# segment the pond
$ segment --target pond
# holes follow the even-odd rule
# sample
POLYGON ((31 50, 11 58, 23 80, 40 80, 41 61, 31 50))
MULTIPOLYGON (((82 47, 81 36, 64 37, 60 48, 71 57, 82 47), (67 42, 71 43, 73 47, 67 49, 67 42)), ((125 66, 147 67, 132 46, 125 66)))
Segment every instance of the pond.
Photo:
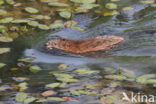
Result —
MULTIPOLYGON (((10 52, 2 54, 0 54, 0 63, 5 63, 6 65, 0 70, 0 104, 21 104, 26 103, 39 104, 37 103, 46 104, 132 104, 132 102, 122 101, 123 93, 130 95, 132 93, 137 94, 139 93, 147 95, 155 95, 156 83, 156 35, 156 10, 155 1, 149 0, 142 0, 138 1, 132 0, 97 0, 98 4, 101 6, 91 10, 86 13, 76 13, 72 19, 78 23, 76 26, 81 28, 74 30, 69 27, 63 27, 58 29, 46 30, 35 29, 31 30, 31 26, 27 28, 31 31, 24 33, 27 35, 20 36, 9 43, 0 43, 0 47, 7 47, 11 48, 10 52), (75 40, 104 35, 112 35, 121 36, 125 38, 124 42, 116 48, 108 52, 96 52, 92 55, 81 55, 64 52, 58 50, 54 51, 45 49, 45 43, 49 40, 58 37, 75 40), (109 3, 116 4, 117 8, 111 9, 115 6, 106 7, 104 6, 109 3), (117 11, 112 13, 112 10, 116 10, 117 11), (85 29, 82 31, 78 30, 85 29)), ((48 15, 48 13, 54 12, 55 8, 51 9, 43 4, 49 0, 33 1, 28 1, 26 0, 21 2, 17 0, 16 2, 24 3, 22 7, 10 7, 10 5, 3 5, 0 9, 4 9, 16 15, 9 14, 15 18, 18 17, 28 17, 28 15, 24 14, 20 11, 21 8, 31 6, 40 10, 43 15, 48 15)), ((46 21, 40 20, 40 22, 48 25, 56 19, 69 20, 67 19, 63 19, 57 15, 54 15, 52 19, 46 21)), ((67 0, 62 0, 63 3, 72 4, 67 0)), ((141 104, 140 102, 133 102, 134 103, 141 104)), ((4 26, 12 25, 11 23, 4 26)), ((57 2, 53 0, 49 2, 57 2)))

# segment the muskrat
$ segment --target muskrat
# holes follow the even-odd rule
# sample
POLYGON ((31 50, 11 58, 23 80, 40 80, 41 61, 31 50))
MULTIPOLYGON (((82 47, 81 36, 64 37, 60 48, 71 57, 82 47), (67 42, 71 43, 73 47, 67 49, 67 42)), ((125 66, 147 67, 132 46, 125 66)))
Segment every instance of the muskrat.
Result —
POLYGON ((60 38, 48 41, 46 44, 46 46, 48 49, 52 49, 54 48, 62 50, 67 52, 79 54, 84 53, 96 51, 102 51, 100 50, 106 51, 110 50, 113 46, 118 44, 122 42, 124 39, 123 37, 115 36, 111 35, 113 36, 99 36, 91 38, 89 38, 81 40, 71 40, 60 38))

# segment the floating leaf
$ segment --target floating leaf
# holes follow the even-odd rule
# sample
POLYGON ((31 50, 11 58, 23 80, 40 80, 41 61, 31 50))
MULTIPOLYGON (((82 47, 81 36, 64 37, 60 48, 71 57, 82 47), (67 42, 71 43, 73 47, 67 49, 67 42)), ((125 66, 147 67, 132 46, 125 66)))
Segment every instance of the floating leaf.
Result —
POLYGON ((125 76, 121 75, 108 75, 104 76, 104 78, 117 80, 125 80, 127 78, 125 76))
POLYGON ((63 88, 68 84, 66 83, 62 83, 58 86, 61 88, 63 88))
POLYGON ((0 19, 0 23, 9 23, 14 19, 11 17, 7 17, 3 19, 0 19))
POLYGON ((80 27, 76 26, 72 26, 71 29, 74 30, 84 31, 84 29, 80 27))
POLYGON ((84 4, 77 8, 78 10, 91 9, 95 7, 98 7, 100 5, 96 4, 84 4))
POLYGON ((36 58, 34 57, 28 57, 26 58, 18 59, 18 61, 23 61, 24 62, 28 61, 32 61, 36 58))
POLYGON ((126 11, 134 10, 134 8, 130 7, 125 7, 121 10, 126 11))
POLYGON ((7 4, 13 5, 14 3, 15 5, 15 1, 13 0, 6 0, 7 4))
POLYGON ((40 71, 42 69, 40 67, 35 65, 36 66, 32 66, 28 69, 32 72, 35 73, 40 71))
POLYGON ((0 15, 4 15, 7 14, 7 11, 6 11, 2 9, 0 9, 0 15))
POLYGON ((56 2, 52 2, 47 4, 50 6, 54 6, 61 7, 65 7, 70 6, 68 4, 56 2))
POLYGON ((90 74, 97 73, 99 71, 91 70, 80 69, 76 69, 75 72, 77 72, 79 74, 90 74))
POLYGON ((118 102, 119 100, 117 97, 109 95, 108 96, 107 94, 106 99, 108 99, 114 102, 118 102))
POLYGON ((11 38, 3 36, 0 36, 0 42, 12 42, 14 40, 11 38))
POLYGON ((27 88, 27 83, 25 82, 21 83, 18 85, 20 87, 20 91, 25 91, 27 88))
POLYGON ((42 15, 31 15, 32 18, 39 19, 43 20, 44 19, 48 20, 52 18, 51 17, 42 15))
POLYGON ((36 9, 31 7, 27 7, 26 6, 25 11, 29 13, 34 14, 40 12, 36 9))
POLYGON ((39 23, 38 28, 44 30, 49 30, 50 29, 47 25, 40 24, 39 23))
POLYGON ((4 4, 4 0, 0 0, 0 5, 4 4))
POLYGON ((0 63, 0 68, 2 68, 7 64, 2 63, 0 63))
POLYGON ((54 29, 59 28, 64 26, 64 24, 60 21, 56 21, 48 27, 50 27, 50 29, 54 29))
POLYGON ((28 25, 34 27, 36 27, 40 24, 36 21, 30 21, 29 20, 28 25))
POLYGON ((55 92, 53 90, 49 90, 44 92, 43 91, 42 96, 46 97, 54 94, 55 92))
POLYGON ((35 101, 37 99, 35 97, 32 97, 28 98, 24 100, 24 104, 28 104, 35 101))
POLYGON ((9 89, 11 88, 7 85, 3 85, 5 86, 0 86, 0 91, 4 91, 8 89, 9 89))
POLYGON ((69 101, 76 101, 77 103, 77 100, 71 97, 62 97, 64 100, 69 101))
POLYGON ((0 26, 0 31, 4 31, 8 29, 4 26, 2 25, 1 25, 0 26))
POLYGON ((66 78, 72 78, 74 77, 68 74, 63 74, 65 73, 61 74, 63 73, 55 73, 57 74, 53 74, 57 77, 63 78, 61 77, 66 78))
POLYGON ((147 80, 155 78, 156 76, 155 74, 145 74, 147 75, 143 75, 136 78, 136 82, 143 83, 147 83, 147 80))
POLYGON ((64 82, 68 82, 72 83, 73 82, 77 82, 79 80, 72 78, 57 78, 57 80, 64 82))
POLYGON ((57 87, 61 84, 59 83, 53 83, 51 84, 47 84, 46 87, 53 88, 57 87))
POLYGON ((22 81, 31 80, 29 78, 23 77, 13 77, 13 80, 20 82, 22 81))
POLYGON ((47 100, 50 101, 66 101, 64 99, 57 97, 48 97, 47 100))
POLYGON ((112 68, 107 67, 103 68, 106 69, 104 71, 108 74, 112 74, 116 73, 116 70, 112 68))
POLYGON ((18 93, 16 96, 16 101, 19 102, 23 102, 27 97, 28 96, 27 93, 18 93))
POLYGON ((118 11, 114 10, 113 11, 109 11, 104 13, 104 16, 110 16, 118 14, 118 11))
POLYGON ((80 92, 73 90, 72 90, 69 92, 73 95, 81 96, 80 95, 82 94, 80 92))
POLYGON ((59 12, 59 15, 64 18, 69 19, 71 16, 71 12, 69 11, 63 11, 59 12))
POLYGON ((104 6, 108 9, 117 9, 117 5, 114 3, 108 3, 104 6))
POLYGON ((47 102, 47 99, 40 99, 35 102, 41 103, 39 102, 47 102))
POLYGON ((6 53, 10 51, 10 48, 0 48, 0 54, 6 53))
POLYGON ((82 3, 86 4, 91 3, 95 3, 96 0, 69 0, 76 3, 82 3))
POLYGON ((10 22, 13 23, 26 23, 30 21, 31 20, 23 19, 17 19, 10 22))
POLYGON ((148 4, 152 4, 156 1, 154 0, 141 0, 141 3, 148 4))

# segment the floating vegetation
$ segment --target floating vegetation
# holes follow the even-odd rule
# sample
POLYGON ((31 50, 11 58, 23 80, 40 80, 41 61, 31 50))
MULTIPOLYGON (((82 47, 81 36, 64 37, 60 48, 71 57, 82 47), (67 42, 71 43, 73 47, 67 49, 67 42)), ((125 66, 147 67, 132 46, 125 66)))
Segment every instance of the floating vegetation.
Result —
POLYGON ((42 69, 40 67, 35 65, 36 66, 31 66, 29 69, 31 72, 36 73, 40 71, 42 69))

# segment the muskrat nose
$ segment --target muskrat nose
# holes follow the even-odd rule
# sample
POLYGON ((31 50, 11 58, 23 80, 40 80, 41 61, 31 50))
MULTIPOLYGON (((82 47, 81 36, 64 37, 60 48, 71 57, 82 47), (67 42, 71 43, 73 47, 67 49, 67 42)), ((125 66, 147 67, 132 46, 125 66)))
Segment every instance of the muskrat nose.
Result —
POLYGON ((50 42, 48 42, 45 44, 48 49, 54 49, 50 46, 50 42))

